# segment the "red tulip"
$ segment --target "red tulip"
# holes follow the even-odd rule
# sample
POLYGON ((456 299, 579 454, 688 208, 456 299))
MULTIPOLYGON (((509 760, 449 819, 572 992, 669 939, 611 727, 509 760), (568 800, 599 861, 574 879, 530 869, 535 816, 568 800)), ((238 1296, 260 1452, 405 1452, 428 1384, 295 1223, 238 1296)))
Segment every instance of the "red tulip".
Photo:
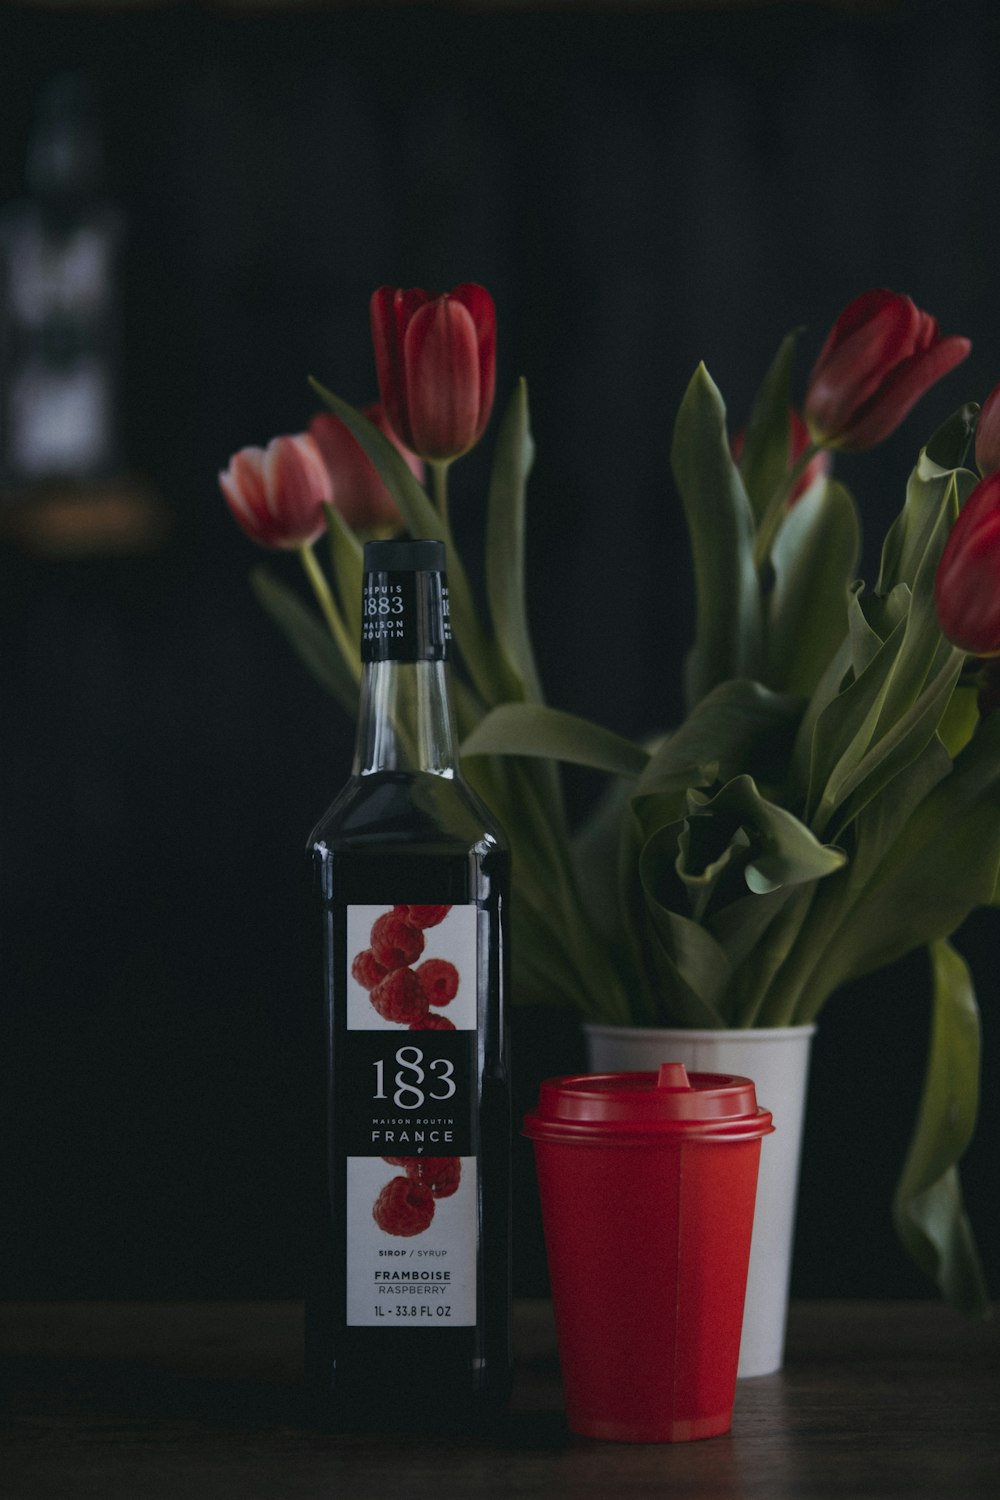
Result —
POLYGON ((955 645, 975 656, 994 656, 1000 654, 1000 475, 999 471, 980 481, 969 495, 948 538, 937 569, 935 592, 938 619, 944 633, 955 645))
MULTIPOLYGON (((351 528, 366 534, 381 533, 401 529, 403 522, 396 504, 374 465, 342 420, 332 413, 323 412, 315 416, 310 423, 309 430, 319 447, 331 477, 334 505, 351 528)), ((423 480, 424 466, 420 459, 405 448, 387 422, 382 406, 375 402, 363 409, 362 414, 384 433, 401 453, 413 473, 419 480, 423 480)))
MULTIPOLYGON (((799 500, 819 477, 828 473, 831 465, 830 455, 821 449, 810 460, 793 487, 787 501, 789 506, 799 500)), ((808 430, 799 413, 793 408, 789 408, 789 427, 788 472, 792 472, 811 441, 808 430)), ((731 450, 734 461, 739 463, 745 444, 745 429, 740 429, 731 440, 731 450)))
POLYGON ((980 473, 985 476, 1000 469, 1000 385, 997 385, 986 399, 978 415, 975 440, 975 457, 980 473))
POLYGON ((806 421, 813 438, 824 446, 857 451, 873 447, 896 428, 919 398, 938 380, 966 357, 972 345, 962 337, 941 338, 936 320, 918 309, 909 298, 880 288, 864 293, 843 310, 833 327, 810 376, 805 406, 806 421))
POLYGON ((378 288, 371 298, 370 312, 379 388, 388 421, 404 444, 422 458, 433 461, 451 460, 470 449, 482 434, 491 412, 495 382, 496 316, 492 297, 483 287, 466 282, 441 295, 432 297, 420 289, 378 288))
POLYGON ((324 502, 331 502, 333 493, 329 474, 315 440, 308 433, 274 438, 265 449, 247 446, 231 457, 229 468, 219 474, 219 484, 235 519, 253 541, 268 548, 297 548, 314 540, 325 528, 324 502))

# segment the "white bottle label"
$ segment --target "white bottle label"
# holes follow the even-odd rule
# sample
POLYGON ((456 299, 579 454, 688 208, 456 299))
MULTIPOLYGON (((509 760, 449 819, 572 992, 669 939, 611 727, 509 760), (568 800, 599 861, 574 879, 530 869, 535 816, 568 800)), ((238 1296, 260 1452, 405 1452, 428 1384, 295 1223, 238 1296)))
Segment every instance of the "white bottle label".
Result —
POLYGON ((478 944, 476 906, 351 906, 347 908, 347 1001, 344 1069, 338 1075, 350 1080, 346 1200, 347 1325, 351 1326, 467 1327, 476 1323, 478 1191, 475 1127, 478 944))

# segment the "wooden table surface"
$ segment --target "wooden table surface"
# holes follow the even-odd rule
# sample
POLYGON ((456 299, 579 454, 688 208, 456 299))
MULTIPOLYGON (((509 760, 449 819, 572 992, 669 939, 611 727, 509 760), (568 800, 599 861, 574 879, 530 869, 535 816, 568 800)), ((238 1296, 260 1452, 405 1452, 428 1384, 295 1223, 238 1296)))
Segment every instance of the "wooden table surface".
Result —
POLYGON ((544 1302, 519 1302, 515 1308, 516 1378, 509 1429, 500 1441, 417 1439, 368 1434, 329 1436, 310 1430, 299 1421, 301 1306, 293 1303, 0 1304, 0 1365, 4 1421, 0 1443, 0 1495, 5 1500, 162 1500, 414 1500, 509 1496, 572 1497, 670 1496, 688 1500, 879 1500, 884 1497, 937 1500, 989 1500, 1000 1494, 1000 1337, 997 1323, 969 1324, 937 1303, 830 1302, 792 1305, 786 1368, 780 1374, 739 1382, 732 1433, 695 1444, 632 1446, 576 1438, 566 1430, 550 1311, 544 1302))

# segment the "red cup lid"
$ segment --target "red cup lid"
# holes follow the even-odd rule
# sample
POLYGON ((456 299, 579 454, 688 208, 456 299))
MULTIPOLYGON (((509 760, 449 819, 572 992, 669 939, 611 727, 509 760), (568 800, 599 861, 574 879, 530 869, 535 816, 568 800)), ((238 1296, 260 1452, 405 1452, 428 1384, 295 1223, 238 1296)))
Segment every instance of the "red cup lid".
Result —
POLYGON ((537 1108, 525 1116, 523 1133, 535 1139, 593 1141, 643 1137, 735 1139, 759 1137, 772 1131, 771 1114, 758 1106, 753 1081, 741 1076, 711 1073, 688 1073, 683 1063, 666 1061, 657 1072, 582 1074, 551 1078, 542 1082, 537 1108))

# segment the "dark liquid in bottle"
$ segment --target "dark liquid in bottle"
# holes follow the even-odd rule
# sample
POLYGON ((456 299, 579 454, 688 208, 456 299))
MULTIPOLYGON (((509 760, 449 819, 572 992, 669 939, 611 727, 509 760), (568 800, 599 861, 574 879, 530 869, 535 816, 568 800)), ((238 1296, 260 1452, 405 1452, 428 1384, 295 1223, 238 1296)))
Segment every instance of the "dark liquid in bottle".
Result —
MULTIPOLYGON (((331 1427, 440 1429, 495 1419, 507 1404, 510 1379, 509 1192, 510 1116, 502 977, 509 857, 487 814, 463 784, 446 777, 385 772, 354 779, 317 827, 311 838, 314 884, 323 912, 325 978, 319 1047, 325 1066, 316 1088, 324 1149, 314 1196, 318 1206, 306 1310, 307 1383, 317 1417, 331 1427), (454 1044, 463 1058, 455 1077, 467 1078, 455 1099, 467 1122, 463 1147, 478 1159, 467 1190, 476 1192, 475 1323, 449 1326, 450 1296, 380 1295, 368 1312, 378 1323, 357 1327, 348 1316, 347 1214, 349 1142, 379 1113, 370 1103, 373 1063, 358 1064, 356 1035, 347 1026, 350 960, 348 908, 392 907, 401 903, 466 909, 475 932, 476 974, 462 976, 467 986, 475 982, 476 1031, 413 1031, 400 1024, 386 1043, 435 1054, 454 1044)), ((421 1241, 419 1235, 385 1238, 386 1277, 403 1267, 436 1264, 413 1260, 421 1241)), ((413 1146, 385 1144, 385 1154, 409 1155, 413 1146)), ((433 928, 426 933, 428 953, 435 947, 433 928)), ((447 1147, 427 1147, 432 1155, 447 1156, 447 1147)))

